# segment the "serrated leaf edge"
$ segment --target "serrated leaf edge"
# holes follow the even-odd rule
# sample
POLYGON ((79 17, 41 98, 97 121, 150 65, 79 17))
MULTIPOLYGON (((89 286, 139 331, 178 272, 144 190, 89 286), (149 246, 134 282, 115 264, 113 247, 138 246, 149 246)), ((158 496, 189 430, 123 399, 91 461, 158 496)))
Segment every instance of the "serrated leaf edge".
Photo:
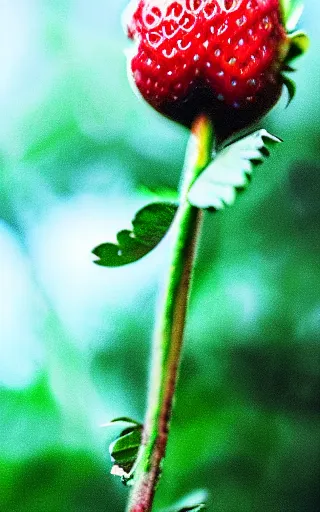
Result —
POLYGON ((283 141, 265 130, 261 129, 238 140, 224 147, 217 153, 215 158, 201 174, 189 190, 188 199, 193 206, 204 209, 209 209, 220 210, 233 204, 239 191, 244 189, 249 184, 249 177, 252 173, 255 165, 261 164, 270 153, 268 147, 271 143, 279 143, 283 141), (237 144, 237 150, 240 154, 239 159, 239 172, 236 180, 230 177, 210 179, 209 171, 212 166, 218 167, 217 159, 223 159, 223 156, 237 144), (209 201, 207 195, 207 200, 202 202, 197 199, 201 192, 197 191, 197 187, 202 186, 205 174, 207 177, 207 184, 211 183, 216 195, 209 201))

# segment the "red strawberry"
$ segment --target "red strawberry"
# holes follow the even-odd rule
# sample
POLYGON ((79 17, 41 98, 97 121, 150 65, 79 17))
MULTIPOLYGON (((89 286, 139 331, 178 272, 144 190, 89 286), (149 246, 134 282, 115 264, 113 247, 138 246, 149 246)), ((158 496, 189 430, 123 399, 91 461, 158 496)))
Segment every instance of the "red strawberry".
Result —
POLYGON ((259 118, 275 104, 279 97, 282 85, 281 70, 287 48, 286 30, 282 24, 279 0, 139 0, 128 24, 128 35, 137 42, 136 51, 131 61, 131 70, 134 82, 144 98, 158 111, 189 126, 198 114, 205 113, 211 116, 220 134, 224 136, 251 123, 259 118))

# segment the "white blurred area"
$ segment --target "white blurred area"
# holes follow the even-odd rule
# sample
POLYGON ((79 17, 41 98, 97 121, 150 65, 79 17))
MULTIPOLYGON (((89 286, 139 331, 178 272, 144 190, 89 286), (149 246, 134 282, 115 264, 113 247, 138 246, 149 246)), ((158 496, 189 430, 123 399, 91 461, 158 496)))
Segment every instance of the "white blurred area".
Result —
POLYGON ((29 263, 15 235, 4 223, 0 221, 0 385, 19 389, 31 384, 36 374, 43 367, 44 351, 39 335, 40 326, 38 320, 43 318, 44 308, 35 287, 29 263))
POLYGON ((0 381, 9 386, 19 386, 28 385, 37 371, 40 354, 47 350, 46 359, 54 357, 53 350, 61 353, 61 341, 53 341, 43 328, 48 314, 53 311, 67 336, 66 341, 85 354, 102 346, 106 348, 113 343, 116 332, 121 326, 121 318, 134 319, 138 311, 140 315, 139 321, 143 323, 145 313, 147 319, 152 311, 150 299, 155 300, 156 289, 163 276, 162 268, 168 257, 168 239, 164 240, 156 250, 137 263, 119 268, 104 268, 94 264, 93 248, 104 242, 115 242, 117 231, 131 228, 131 222, 136 212, 147 202, 132 192, 111 189, 110 195, 78 193, 66 199, 51 200, 46 210, 36 217, 21 207, 20 216, 26 228, 24 248, 19 247, 16 237, 5 224, 1 223, 0 242, 0 321, 1 344, 0 381), (39 310, 35 307, 38 285, 43 302, 46 306, 39 310), (35 321, 39 330, 32 328, 35 321))
POLYGON ((0 56, 1 68, 0 89, 1 107, 6 104, 5 99, 12 95, 23 70, 23 62, 27 63, 28 57, 33 49, 36 35, 35 28, 37 24, 36 9, 36 3, 32 0, 0 0, 0 7, 1 12, 0 23, 0 56))
MULTIPOLYGON (((114 416, 120 415, 128 399, 122 386, 115 383, 114 390, 109 399, 102 402, 94 388, 90 374, 90 359, 99 349, 112 350, 121 336, 122 320, 126 317, 126 326, 131 318, 134 325, 145 322, 152 323, 150 316, 155 308, 156 294, 164 273, 161 269, 168 259, 168 236, 155 251, 137 263, 119 268, 104 268, 93 264, 92 248, 103 242, 114 241, 118 230, 130 228, 133 216, 144 202, 133 193, 129 195, 118 190, 117 195, 111 190, 110 197, 80 193, 63 200, 52 202, 46 212, 37 219, 31 218, 27 223, 25 247, 21 247, 12 231, 2 223, 0 231, 0 386, 21 389, 32 384, 41 372, 45 372, 48 376, 53 394, 68 418, 68 429, 73 433, 67 442, 77 443, 87 436, 86 429, 79 433, 79 425, 90 425, 89 431, 97 433, 98 426, 114 416)), ((105 434, 99 431, 99 439, 105 434)))
POLYGON ((167 245, 166 240, 152 253, 137 263, 117 268, 105 268, 92 263, 96 258, 92 253, 93 248, 104 242, 116 242, 116 233, 121 230, 131 228, 131 221, 135 214, 145 203, 133 195, 118 195, 112 194, 108 197, 82 193, 56 205, 31 229, 29 240, 31 256, 43 286, 65 327, 78 347, 84 349, 96 346, 100 343, 108 346, 123 315, 134 318, 143 303, 147 303, 161 275, 161 262, 166 259, 167 245))
POLYGON ((33 108, 44 94, 43 80, 44 52, 39 43, 41 28, 41 12, 37 7, 37 0, 0 0, 0 67, 1 71, 0 78, 0 107, 2 122, 0 122, 0 139, 1 149, 13 155, 19 154, 22 148, 20 140, 24 138, 22 133, 18 135, 15 130, 20 124, 22 116, 33 108))
MULTIPOLYGON (((68 350, 63 351, 63 343, 71 345, 86 360, 95 348, 112 344, 121 317, 134 318, 138 311, 150 314, 158 282, 162 279, 161 267, 167 255, 167 241, 163 242, 158 250, 134 265, 117 269, 102 268, 93 263, 92 249, 101 243, 114 240, 118 230, 130 228, 134 213, 149 200, 138 196, 132 183, 125 182, 121 169, 95 160, 79 170, 79 179, 72 182, 72 190, 62 196, 54 192, 54 164, 50 161, 51 168, 43 170, 41 159, 25 163, 24 156, 41 138, 45 141, 65 126, 70 118, 87 139, 109 142, 125 129, 128 117, 133 117, 129 107, 130 101, 138 111, 141 107, 128 87, 125 102, 114 106, 118 97, 117 84, 126 73, 125 59, 122 52, 123 43, 118 41, 114 82, 110 84, 108 63, 104 56, 114 55, 114 47, 107 48, 110 37, 109 28, 117 26, 113 33, 121 34, 120 14, 125 2, 113 5, 97 0, 89 4, 64 0, 55 4, 50 0, 0 0, 0 112, 0 153, 6 157, 7 167, 0 168, 0 179, 9 193, 17 224, 14 228, 0 220, 0 385, 19 389, 30 385, 41 371, 54 371, 51 379, 60 389, 64 370, 57 362, 68 350), (110 187, 99 193, 98 186, 92 188, 92 180, 112 175, 110 187), (48 327, 53 313, 62 333, 56 342, 48 327), (95 53, 105 36, 105 47, 100 46, 101 55, 95 53), (78 90, 86 100, 86 104, 79 99, 78 90), (113 126, 113 131, 108 132, 108 123, 113 126), (19 235, 14 230, 18 226, 19 235)), ((160 155, 165 145, 155 145, 153 139, 145 136, 146 151, 160 155)), ((141 142, 137 134, 134 143, 140 149, 141 142)), ((131 125, 127 130, 129 138, 133 138, 131 125)), ((43 158, 44 166, 48 163, 46 153, 43 158)), ((130 161, 125 173, 130 174, 130 161)), ((163 122, 163 134, 167 131, 163 122)))

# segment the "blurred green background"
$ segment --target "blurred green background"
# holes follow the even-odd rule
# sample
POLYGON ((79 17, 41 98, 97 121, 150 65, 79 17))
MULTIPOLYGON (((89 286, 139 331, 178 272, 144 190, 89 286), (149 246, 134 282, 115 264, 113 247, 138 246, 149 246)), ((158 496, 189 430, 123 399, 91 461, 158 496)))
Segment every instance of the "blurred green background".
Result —
MULTIPOLYGON (((158 115, 135 96, 127 82, 124 49, 127 44, 119 19, 127 0, 0 0, 0 38, 0 512, 123 512, 128 491, 110 472, 107 445, 117 433, 100 426, 120 414, 143 420, 151 339, 157 299, 167 263, 168 239, 141 262, 117 270, 94 266, 91 251, 97 244, 114 239, 117 230, 128 227, 136 210, 148 201, 138 192, 140 185, 177 187, 188 135, 186 130, 158 115)), ((209 510, 217 512, 319 512, 319 418, 317 414, 320 367, 320 97, 320 35, 319 28, 320 4, 315 0, 307 0, 302 25, 310 32, 312 44, 309 54, 298 63, 297 95, 289 110, 285 110, 286 96, 262 124, 285 141, 265 165, 257 170, 249 190, 239 198, 234 207, 216 215, 207 215, 196 271, 184 355, 168 453, 156 508, 166 507, 193 489, 207 488, 211 496, 209 510)))

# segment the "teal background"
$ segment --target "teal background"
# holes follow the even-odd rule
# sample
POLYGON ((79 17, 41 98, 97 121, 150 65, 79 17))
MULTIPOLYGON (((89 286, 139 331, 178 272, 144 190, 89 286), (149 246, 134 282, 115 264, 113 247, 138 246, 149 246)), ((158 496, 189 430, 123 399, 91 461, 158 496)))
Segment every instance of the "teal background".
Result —
MULTIPOLYGON (((128 228, 135 212, 149 200, 141 193, 141 186, 177 188, 188 136, 187 130, 161 117, 135 96, 128 83, 123 49, 128 45, 119 22, 126 0, 0 0, 0 36, 0 512, 123 512, 128 491, 110 472, 107 446, 118 432, 100 426, 122 414, 143 421, 149 364, 150 344, 159 289, 164 279, 169 243, 166 238, 155 251, 141 261, 121 269, 101 269, 92 263, 91 249, 102 242, 114 240, 117 230, 128 228)), ((286 111, 286 95, 262 125, 285 141, 268 162, 257 170, 248 191, 223 213, 207 215, 197 265, 182 367, 167 458, 155 510, 169 506, 193 489, 206 488, 210 495, 209 511, 222 512, 315 512, 319 510, 319 419, 318 415, 320 310, 320 99, 320 34, 319 29, 320 3, 308 0, 302 22, 311 37, 311 49, 298 65, 296 98, 286 111)))

